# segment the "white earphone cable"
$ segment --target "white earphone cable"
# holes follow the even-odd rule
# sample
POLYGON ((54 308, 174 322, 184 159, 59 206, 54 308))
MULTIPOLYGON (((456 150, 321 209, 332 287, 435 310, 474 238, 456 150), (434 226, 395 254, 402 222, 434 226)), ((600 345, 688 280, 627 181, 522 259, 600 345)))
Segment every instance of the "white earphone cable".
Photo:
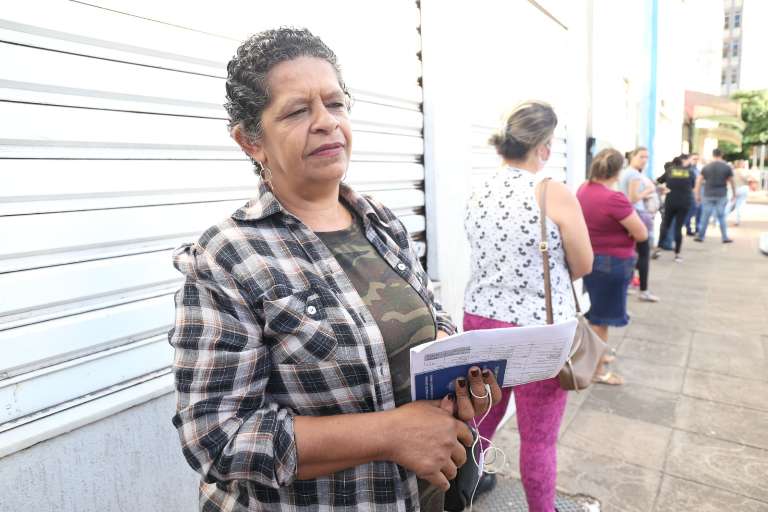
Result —
POLYGON ((472 512, 474 498, 480 483, 483 473, 493 474, 497 473, 506 466, 506 453, 502 450, 494 445, 491 440, 480 435, 479 431, 479 427, 488 416, 492 406, 492 402, 490 385, 485 384, 485 389, 486 393, 482 396, 475 395, 470 388, 470 394, 477 399, 488 399, 488 408, 477 423, 473 418, 472 422, 476 432, 476 436, 471 447, 471 452, 473 461, 479 470, 478 478, 471 495, 470 502, 469 511, 472 512), (486 461, 490 453, 494 455, 489 463, 495 467, 486 469, 486 461), (501 464, 496 467, 496 459, 501 456, 501 464), (479 445, 479 463, 475 453, 479 445), (482 447, 484 441, 488 444, 487 448, 482 447))

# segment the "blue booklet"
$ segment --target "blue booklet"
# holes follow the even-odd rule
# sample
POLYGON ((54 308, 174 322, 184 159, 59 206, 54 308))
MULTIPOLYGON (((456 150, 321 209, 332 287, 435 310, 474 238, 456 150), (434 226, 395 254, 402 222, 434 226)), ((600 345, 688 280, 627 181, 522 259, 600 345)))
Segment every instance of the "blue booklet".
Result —
POLYGON ((498 383, 504 382, 504 374, 507 361, 503 360, 487 361, 450 367, 422 373, 418 373, 414 375, 414 389, 412 393, 415 400, 430 400, 441 399, 447 395, 455 391, 454 387, 456 379, 460 377, 467 377, 470 368, 476 366, 483 370, 487 369, 492 370, 498 383))

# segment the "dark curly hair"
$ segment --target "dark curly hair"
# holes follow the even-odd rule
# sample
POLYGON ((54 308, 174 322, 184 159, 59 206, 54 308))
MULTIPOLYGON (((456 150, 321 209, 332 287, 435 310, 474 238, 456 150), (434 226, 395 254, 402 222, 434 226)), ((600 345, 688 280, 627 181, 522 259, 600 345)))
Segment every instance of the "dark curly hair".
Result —
MULTIPOLYGON (((333 66, 337 74, 340 86, 347 98, 352 99, 342 78, 336 55, 323 41, 308 30, 288 27, 281 27, 254 34, 239 47, 227 66, 226 94, 227 100, 224 106, 229 116, 229 128, 240 125, 254 141, 262 136, 262 115, 270 100, 270 92, 267 86, 267 76, 270 70, 278 64, 301 57, 313 57, 325 60, 333 66)), ((258 173, 261 164, 254 162, 258 173)))
POLYGON ((552 137, 558 121, 555 112, 549 104, 533 100, 524 102, 516 106, 506 120, 504 130, 491 136, 488 143, 496 148, 498 155, 507 160, 518 160, 526 157, 530 150, 552 137))

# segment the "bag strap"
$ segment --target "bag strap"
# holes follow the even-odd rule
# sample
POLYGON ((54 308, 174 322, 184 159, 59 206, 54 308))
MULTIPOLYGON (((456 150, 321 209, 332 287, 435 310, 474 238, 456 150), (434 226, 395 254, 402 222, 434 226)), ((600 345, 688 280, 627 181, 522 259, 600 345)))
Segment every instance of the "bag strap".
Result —
POLYGON ((541 236, 539 248, 542 256, 544 280, 545 296, 546 314, 547 324, 553 324, 552 294, 549 262, 550 262, 549 256, 548 237, 546 222, 546 192, 548 183, 551 178, 545 178, 540 185, 540 198, 539 202, 540 214, 540 224, 541 236))
MULTIPOLYGON (((539 248, 542 255, 544 278, 545 295, 546 315, 548 324, 553 324, 552 294, 549 261, 549 257, 548 236, 546 224, 546 192, 548 183, 552 178, 545 178, 541 183, 540 198, 539 202, 540 210, 540 218, 541 240, 539 248)), ((570 281, 571 288, 574 299, 576 311, 580 314, 581 310, 578 298, 572 281, 570 281)))

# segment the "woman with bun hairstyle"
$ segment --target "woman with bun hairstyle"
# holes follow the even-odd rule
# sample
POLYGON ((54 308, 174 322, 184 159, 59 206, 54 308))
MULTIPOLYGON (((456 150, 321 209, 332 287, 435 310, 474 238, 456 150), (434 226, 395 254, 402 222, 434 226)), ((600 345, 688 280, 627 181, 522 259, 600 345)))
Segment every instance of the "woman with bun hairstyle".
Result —
MULTIPOLYGON (((471 275, 465 294, 463 330, 487 329, 546 324, 546 316, 539 201, 545 176, 542 171, 551 154, 552 137, 557 123, 555 111, 544 102, 530 101, 518 105, 508 118, 502 131, 489 140, 503 160, 503 167, 471 195, 465 218, 465 227, 471 250, 471 275)), ((557 378, 502 389, 502 400, 479 426, 480 434, 490 440, 503 417, 512 393, 515 397, 516 415, 520 437, 520 470, 529 510, 552 512, 554 508, 556 473, 556 441, 568 393, 560 387, 557 378)), ((592 252, 586 227, 579 204, 572 192, 562 183, 550 179, 547 188, 547 224, 554 321, 558 322, 573 318, 576 312, 570 282, 589 272, 592 266, 592 252)), ((477 490, 487 490, 493 487, 493 475, 485 474, 477 490)))

